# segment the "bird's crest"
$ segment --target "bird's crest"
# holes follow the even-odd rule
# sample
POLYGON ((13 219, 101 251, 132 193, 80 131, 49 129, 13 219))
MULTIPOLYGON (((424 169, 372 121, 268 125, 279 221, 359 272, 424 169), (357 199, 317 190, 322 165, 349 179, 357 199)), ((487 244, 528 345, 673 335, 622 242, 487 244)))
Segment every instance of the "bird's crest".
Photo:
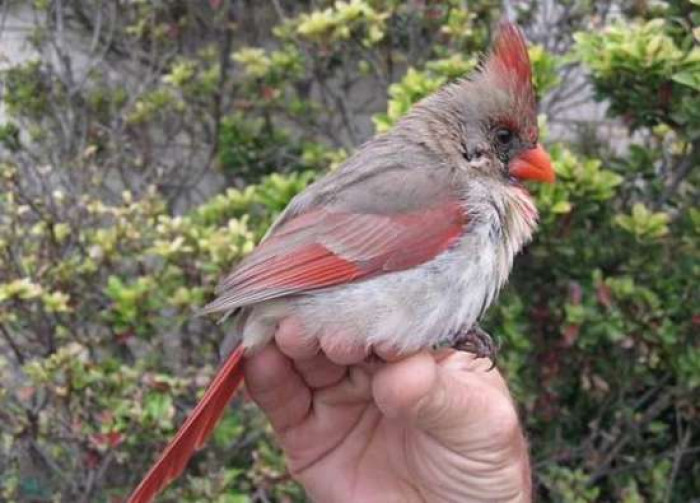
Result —
POLYGON ((516 111, 522 116, 531 117, 536 117, 536 101, 532 81, 532 69, 525 39, 519 28, 513 23, 506 21, 501 21, 493 41, 491 49, 481 68, 482 75, 492 84, 504 90, 515 98, 516 111))

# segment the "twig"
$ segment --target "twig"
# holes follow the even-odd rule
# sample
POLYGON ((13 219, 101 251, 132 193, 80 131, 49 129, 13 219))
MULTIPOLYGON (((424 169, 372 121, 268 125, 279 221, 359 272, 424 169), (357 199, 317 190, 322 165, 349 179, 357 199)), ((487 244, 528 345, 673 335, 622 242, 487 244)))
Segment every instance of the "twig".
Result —
POLYGON ((5 326, 5 325, 0 323, 0 332, 14 354, 17 361, 20 365, 24 364, 25 360, 24 356, 16 343, 5 326))
POLYGON ((691 145, 688 153, 680 161, 672 172, 671 179, 658 202, 659 207, 671 198, 675 193, 682 182, 689 175, 693 168, 700 164, 700 140, 695 140, 691 145))
POLYGON ((280 0, 271 0, 271 2, 277 15, 280 20, 280 21, 285 22, 287 19, 287 17, 279 1, 280 0))
POLYGON ((114 452, 110 451, 102 460, 99 467, 95 470, 90 471, 88 483, 81 500, 82 503, 88 503, 92 500, 91 496, 96 484, 103 479, 106 472, 114 459, 114 452))
POLYGON ((591 476, 588 481, 588 485, 592 485, 605 475, 608 469, 619 453, 631 440, 634 433, 639 431, 641 427, 651 421, 667 408, 671 401, 673 394, 670 392, 662 395, 645 411, 641 418, 628 428, 624 429, 624 433, 619 437, 616 444, 610 449, 605 457, 591 476))
MULTIPOLYGON (((665 503, 670 503, 673 495, 673 488, 680 469, 683 456, 687 454, 687 449, 692 437, 692 429, 688 427, 682 437, 675 449, 673 464, 666 490, 666 494, 664 499, 665 503)), ((679 417, 677 413, 677 418, 679 417)))

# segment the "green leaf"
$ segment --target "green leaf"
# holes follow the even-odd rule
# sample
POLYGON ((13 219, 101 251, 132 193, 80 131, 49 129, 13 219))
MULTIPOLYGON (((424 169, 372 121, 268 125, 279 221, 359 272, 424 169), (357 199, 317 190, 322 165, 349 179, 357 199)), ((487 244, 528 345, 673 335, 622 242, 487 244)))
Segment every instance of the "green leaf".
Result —
POLYGON ((675 73, 672 77, 673 80, 678 83, 686 86, 698 91, 700 91, 700 71, 691 72, 689 71, 682 71, 684 72, 675 73))
POLYGON ((559 201, 552 206, 551 210, 553 213, 560 214, 569 213, 571 210, 571 203, 568 201, 559 201))
POLYGON ((145 397, 144 410, 147 418, 163 427, 170 428, 172 425, 172 420, 175 413, 175 409, 173 403, 173 399, 171 395, 167 393, 150 393, 145 397))

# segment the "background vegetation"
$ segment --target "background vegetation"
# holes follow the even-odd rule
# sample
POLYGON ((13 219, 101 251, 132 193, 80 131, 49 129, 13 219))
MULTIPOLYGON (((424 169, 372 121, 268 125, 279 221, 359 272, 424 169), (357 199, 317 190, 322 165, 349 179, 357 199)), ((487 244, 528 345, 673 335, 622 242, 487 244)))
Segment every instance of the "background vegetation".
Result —
MULTIPOLYGON (((121 501, 181 422, 215 370, 225 327, 191 315, 210 297, 217 278, 250 251, 276 213, 311 180, 337 165, 358 143, 387 128, 424 95, 473 68, 504 8, 521 22, 531 41, 545 142, 554 157, 559 183, 535 189, 543 221, 536 240, 517 261, 515 275, 485 324, 503 343, 499 366, 508 376, 531 441, 539 502, 686 502, 700 497, 700 131, 700 3, 696 0, 590 2, 330 0, 251 0, 167 1, 38 0, 2 3, 0 21, 5 29, 16 15, 29 24, 21 39, 24 57, 4 54, 0 137, 0 499, 4 501, 121 501)), ((226 416, 209 446, 194 458, 186 475, 168 491, 162 501, 303 501, 303 493, 289 478, 261 414, 242 397, 226 416)))

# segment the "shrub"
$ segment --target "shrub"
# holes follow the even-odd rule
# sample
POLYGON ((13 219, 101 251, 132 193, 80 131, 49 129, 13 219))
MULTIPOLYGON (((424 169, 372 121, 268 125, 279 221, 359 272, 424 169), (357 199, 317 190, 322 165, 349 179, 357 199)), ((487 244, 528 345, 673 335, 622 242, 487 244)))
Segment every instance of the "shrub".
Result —
MULTIPOLYGON (((187 3, 128 2, 116 10, 108 3, 79 0, 66 5, 35 1, 30 8, 35 23, 27 42, 35 55, 2 71, 5 122, 0 125, 0 412, 0 489, 4 501, 114 501, 134 485, 193 405, 213 373, 226 326, 192 315, 211 296, 217 279, 249 252, 290 198, 373 133, 390 127, 414 102, 473 67, 499 13, 497 1, 396 2, 392 1, 307 2, 241 3, 227 0, 187 3), (78 59, 63 29, 92 41, 78 59)), ((688 501, 700 492, 697 436, 700 429, 700 289, 700 212, 697 208, 700 155, 698 28, 700 13, 691 1, 626 4, 614 23, 608 10, 594 3, 558 10, 531 49, 538 93, 543 99, 541 129, 558 175, 558 184, 534 188, 542 220, 536 239, 517 260, 512 280, 484 324, 503 344, 499 362, 518 401, 532 447, 537 495, 541 501, 688 501), (595 98, 607 104, 609 118, 601 125, 624 135, 623 143, 596 132, 597 118, 578 120, 583 129, 569 128, 561 112, 595 98)), ((163 501, 303 501, 303 492, 290 479, 262 415, 242 396, 226 415, 209 446, 194 458, 185 476, 166 492, 163 501)), ((536 4, 515 3, 525 28, 539 16, 536 4)))

